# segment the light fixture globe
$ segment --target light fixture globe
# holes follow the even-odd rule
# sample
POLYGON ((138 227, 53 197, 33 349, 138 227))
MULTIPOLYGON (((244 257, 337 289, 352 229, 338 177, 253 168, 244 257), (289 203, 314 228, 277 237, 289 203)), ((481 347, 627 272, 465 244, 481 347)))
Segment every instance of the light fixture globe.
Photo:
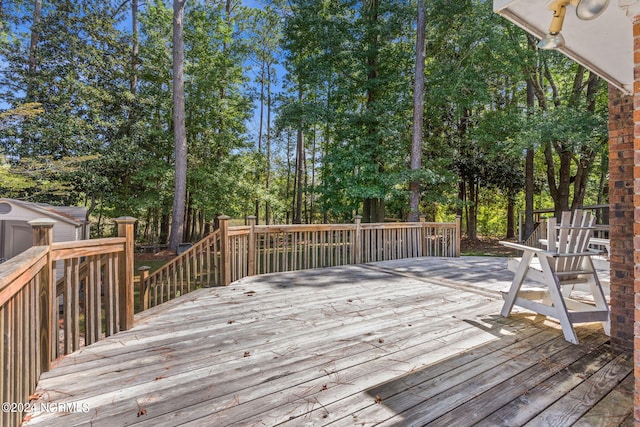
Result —
POLYGON ((565 43, 564 38, 561 33, 549 33, 542 39, 540 41, 537 46, 541 49, 547 50, 554 49, 561 47, 563 47, 565 43))
POLYGON ((601 15, 609 4, 609 0, 580 0, 576 8, 576 14, 579 19, 584 20, 591 20, 596 18, 601 15))

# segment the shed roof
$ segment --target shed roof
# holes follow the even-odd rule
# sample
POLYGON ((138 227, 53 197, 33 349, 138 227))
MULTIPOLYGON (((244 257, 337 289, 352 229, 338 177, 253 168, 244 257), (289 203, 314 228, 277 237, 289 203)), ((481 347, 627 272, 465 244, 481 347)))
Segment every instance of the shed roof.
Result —
POLYGON ((49 204, 41 203, 37 203, 14 199, 8 198, 0 198, 0 203, 9 203, 32 211, 40 215, 47 217, 76 226, 80 226, 86 223, 86 217, 87 209, 83 207, 54 206, 49 204))
MULTIPOLYGON (((563 27, 561 32, 565 40, 565 46, 557 50, 596 73, 627 94, 633 93, 633 17, 640 12, 640 0, 612 0, 602 15, 593 20, 585 21, 577 18, 574 6, 568 5, 563 27)), ((547 7, 548 2, 543 0, 493 0, 494 11, 538 38, 542 38, 547 33, 553 14, 547 7)))

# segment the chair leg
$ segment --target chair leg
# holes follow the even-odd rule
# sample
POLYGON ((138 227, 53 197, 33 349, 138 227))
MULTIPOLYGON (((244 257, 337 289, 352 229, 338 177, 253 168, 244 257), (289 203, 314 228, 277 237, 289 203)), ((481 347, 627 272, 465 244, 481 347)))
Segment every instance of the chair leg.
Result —
MULTIPOLYGON (((593 280, 589 282, 592 295, 594 299, 595 304, 597 308, 602 309, 609 311, 609 309, 603 289, 593 262, 591 258, 587 258, 587 265, 593 273, 593 280)), ((608 321, 603 321, 602 324, 606 335, 610 337, 610 319, 606 320, 608 321)))
POLYGON ((515 273, 515 275, 509 290, 505 298, 505 302, 502 307, 501 314, 504 317, 508 317, 512 310, 519 291, 531 262, 534 253, 530 251, 525 251, 515 273))
POLYGON ((548 258, 544 257, 539 257, 548 288, 549 297, 550 297, 552 305, 555 310, 556 316, 561 325, 565 339, 574 344, 578 344, 578 339, 568 314, 568 310, 558 284, 557 278, 552 271, 548 258))

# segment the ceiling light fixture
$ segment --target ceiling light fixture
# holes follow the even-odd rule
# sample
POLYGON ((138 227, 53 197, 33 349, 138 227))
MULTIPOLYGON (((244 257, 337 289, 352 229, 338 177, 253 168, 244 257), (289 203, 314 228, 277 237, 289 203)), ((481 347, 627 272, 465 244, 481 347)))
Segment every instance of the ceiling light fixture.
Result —
POLYGON ((540 49, 554 49, 564 46, 564 39, 560 32, 561 31, 566 13, 566 7, 570 4, 576 6, 576 14, 579 19, 584 20, 589 20, 594 19, 601 15, 609 4, 609 0, 554 0, 549 3, 548 8, 554 12, 551 24, 549 29, 549 33, 537 44, 540 49))
POLYGON ((601 15, 609 4, 609 0, 580 0, 576 6, 576 14, 579 19, 584 20, 589 20, 594 19, 601 15))

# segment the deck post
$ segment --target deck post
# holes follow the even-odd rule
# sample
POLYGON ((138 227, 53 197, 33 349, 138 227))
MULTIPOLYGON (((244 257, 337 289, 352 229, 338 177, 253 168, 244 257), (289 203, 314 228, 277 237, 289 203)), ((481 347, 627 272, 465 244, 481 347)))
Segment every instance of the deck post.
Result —
POLYGON ((56 295, 54 267, 51 260, 51 245, 53 242, 53 227, 56 221, 48 218, 40 218, 27 222, 33 227, 33 246, 48 246, 46 266, 42 271, 38 292, 38 298, 40 322, 39 331, 39 344, 40 364, 41 372, 45 372, 51 369, 51 361, 57 359, 57 327, 58 323, 56 317, 57 300, 56 295))
POLYGON ((222 285, 227 286, 231 283, 231 266, 230 253, 229 230, 229 226, 228 221, 231 217, 224 215, 218 216, 220 233, 220 240, 221 244, 220 249, 221 263, 220 261, 221 271, 221 275, 222 285))
POLYGON ((461 253, 461 216, 457 214, 456 219, 456 242, 455 253, 455 257, 460 257, 461 253))
POLYGON ((247 217, 251 228, 250 229, 248 247, 248 276, 254 276, 256 273, 255 263, 256 249, 256 239, 255 228, 257 217, 252 215, 247 217))
POLYGON ((361 223, 362 215, 356 215, 354 219, 356 227, 355 233, 354 252, 354 264, 358 264, 362 263, 362 234, 361 223))
POLYGON ((120 217, 114 220, 118 227, 118 237, 125 237, 124 252, 123 256, 118 257, 119 263, 118 267, 119 309, 119 322, 120 330, 127 330, 133 328, 134 312, 134 273, 133 269, 134 265, 134 225, 137 219, 130 217, 120 217))
POLYGON ((139 310, 142 311, 149 309, 149 287, 147 282, 150 272, 150 266, 142 266, 138 268, 139 276, 139 310))
POLYGON ((426 215, 424 214, 420 214, 419 217, 419 221, 421 226, 420 229, 420 237, 421 241, 420 246, 420 256, 426 256, 427 252, 426 247, 426 215))

